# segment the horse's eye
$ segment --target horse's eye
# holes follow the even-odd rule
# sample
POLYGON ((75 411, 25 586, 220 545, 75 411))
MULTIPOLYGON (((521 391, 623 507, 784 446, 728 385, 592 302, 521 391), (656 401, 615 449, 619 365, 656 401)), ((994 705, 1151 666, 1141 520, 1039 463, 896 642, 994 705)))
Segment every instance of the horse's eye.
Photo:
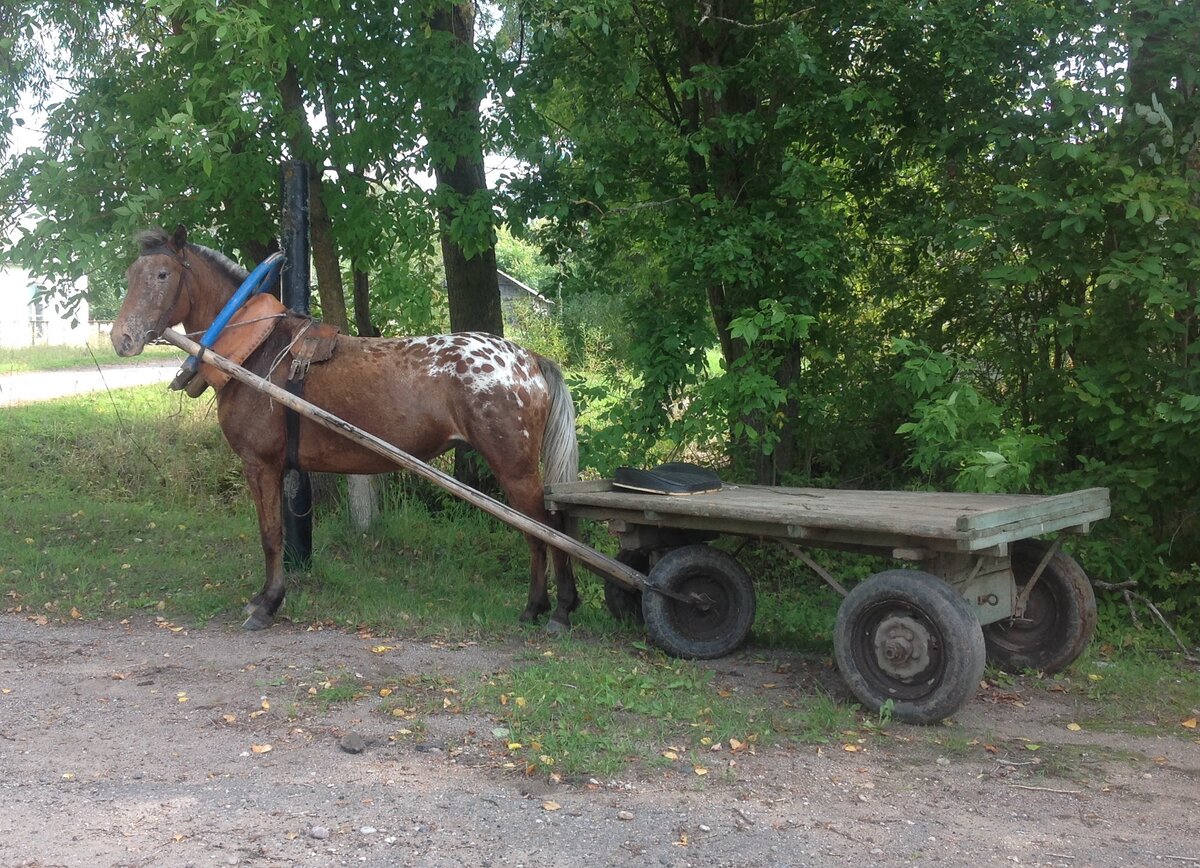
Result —
POLYGON ((168 276, 168 272, 164 270, 159 272, 157 276, 159 280, 166 280, 168 276))

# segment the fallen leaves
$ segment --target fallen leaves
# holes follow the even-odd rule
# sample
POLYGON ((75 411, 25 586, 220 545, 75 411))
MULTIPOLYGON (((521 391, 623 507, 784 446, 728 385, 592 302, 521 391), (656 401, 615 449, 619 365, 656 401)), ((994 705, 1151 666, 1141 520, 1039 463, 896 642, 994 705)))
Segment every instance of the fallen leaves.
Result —
POLYGON ((273 748, 271 744, 252 744, 251 749, 252 753, 259 755, 271 752, 273 748))
POLYGON ((1181 721, 1180 725, 1185 728, 1192 730, 1197 729, 1198 721, 1197 717, 1192 717, 1181 721))

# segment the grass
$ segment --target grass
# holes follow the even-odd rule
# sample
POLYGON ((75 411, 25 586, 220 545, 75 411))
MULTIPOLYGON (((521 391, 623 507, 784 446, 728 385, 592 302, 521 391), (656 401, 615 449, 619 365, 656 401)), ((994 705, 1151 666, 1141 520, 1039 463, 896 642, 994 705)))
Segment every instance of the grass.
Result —
POLYGON ((855 712, 816 692, 803 705, 780 703, 770 692, 719 682, 714 671, 645 648, 637 655, 624 648, 568 639, 526 666, 494 676, 477 692, 476 705, 506 723, 512 753, 523 760, 527 774, 541 770, 570 775, 611 774, 631 762, 646 765, 674 766, 681 763, 703 775, 712 761, 779 741, 825 741, 855 723, 855 712))
MULTIPOLYGON (((786 674, 787 690, 772 690, 766 679, 733 679, 720 673, 729 666, 671 660, 647 644, 642 628, 614 622, 604 609, 601 584, 581 575, 583 601, 571 636, 551 642, 515 621, 527 592, 527 547, 519 534, 420 481, 395 476, 386 487, 383 515, 367 534, 355 533, 334 499, 319 507, 314 531, 314 572, 292 580, 282 617, 415 639, 509 643, 531 649, 497 671, 454 682, 412 680, 368 685, 333 665, 297 681, 294 706, 320 710, 374 696, 406 735, 423 731, 423 719, 451 708, 486 714, 505 732, 501 752, 518 769, 564 775, 610 775, 629 765, 684 771, 727 769, 737 753, 782 744, 823 742, 845 737, 885 738, 890 722, 834 700, 805 675, 786 674)), ((210 399, 190 400, 152 386, 0 410, 0 591, 5 609, 45 621, 126 617, 142 611, 183 625, 235 617, 263 580, 256 524, 237 461, 221 438, 210 399)), ((1084 729, 1113 729, 1194 737, 1182 724, 1200 708, 1200 675, 1175 659, 1097 645, 1068 674, 1047 678, 1017 676, 1021 689, 1056 691, 1075 700, 1084 729)), ((765 652, 814 652, 826 660, 839 597, 772 547, 750 546, 737 554, 758 582, 759 610, 751 641, 765 652)), ((871 572, 873 563, 820 553, 840 576, 871 572)), ((950 753, 979 749, 972 734, 940 733, 950 753)), ((613 542, 602 526, 587 526, 588 542, 612 550, 613 542)), ((742 657, 743 670, 768 661, 742 657)))
POLYGON ((147 347, 140 356, 129 358, 118 357, 107 340, 82 346, 42 346, 22 348, 0 348, 0 375, 27 372, 92 368, 98 365, 131 365, 152 362, 169 362, 176 359, 182 360, 178 349, 167 345, 154 345, 147 347))

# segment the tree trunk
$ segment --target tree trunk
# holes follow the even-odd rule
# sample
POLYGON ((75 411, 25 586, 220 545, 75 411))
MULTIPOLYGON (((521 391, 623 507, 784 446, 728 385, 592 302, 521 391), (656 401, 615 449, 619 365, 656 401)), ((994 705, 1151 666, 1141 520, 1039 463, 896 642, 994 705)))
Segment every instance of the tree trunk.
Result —
POLYGON ((322 163, 315 158, 312 132, 305 109, 302 90, 296 67, 290 63, 278 86, 284 111, 291 116, 290 144, 295 158, 305 160, 309 167, 310 242, 321 307, 322 320, 335 326, 345 333, 350 332, 339 260, 332 222, 323 195, 322 163))
MULTIPOLYGON (((451 234, 451 226, 460 219, 464 206, 474 195, 486 193, 487 187, 484 166, 477 82, 462 82, 445 129, 426 129, 429 139, 443 145, 458 143, 457 147, 447 149, 452 156, 434 165, 439 205, 440 242, 446 275, 451 329, 455 331, 474 330, 504 335, 495 258, 494 231, 489 227, 490 239, 480 252, 468 258, 451 234)), ((431 29, 452 34, 454 54, 473 55, 474 11, 470 2, 437 9, 431 16, 431 29)))
MULTIPOLYGON (((679 53, 679 73, 683 81, 695 79, 695 68, 729 69, 741 63, 754 48, 754 3, 750 0, 725 0, 718 14, 702 25, 699 15, 706 14, 707 5, 674 4, 672 13, 679 53)), ((715 142, 707 160, 691 149, 687 156, 690 193, 694 196, 711 190, 732 214, 749 199, 745 189, 754 168, 743 147, 735 141, 715 142)), ((733 78, 718 95, 706 87, 691 88, 680 102, 681 135, 687 137, 728 117, 752 113, 756 107, 756 97, 733 78)), ((736 310, 759 301, 740 287, 711 277, 704 288, 727 370, 732 371, 748 350, 745 342, 730 335, 730 325, 736 310)), ((792 469, 797 425, 794 400, 789 401, 779 428, 780 442, 772 455, 763 454, 761 448, 744 445, 755 452, 753 464, 756 481, 766 484, 775 483, 778 472, 792 469)), ((774 377, 786 390, 799 375, 799 347, 789 348, 774 377)), ((772 414, 756 413, 741 420, 761 433, 774 423, 772 414)))
POLYGON ((353 291, 355 322, 358 335, 362 337, 379 337, 380 333, 371 320, 370 315, 369 284, 369 274, 356 268, 353 273, 353 291))
MULTIPOLYGON (((490 237, 481 251, 469 257, 451 234, 451 227, 461 216, 465 205, 473 196, 487 194, 484 166, 477 81, 460 81, 459 90, 444 128, 426 117, 426 133, 430 141, 444 145, 457 144, 445 149, 451 156, 433 166, 436 177, 441 249, 445 272, 451 331, 483 331, 503 336, 503 322, 496 269, 494 230, 489 226, 490 237)), ((452 37, 452 52, 461 58, 473 55, 474 9, 470 2, 440 7, 430 17, 431 30, 449 33, 452 37)), ((464 449, 456 449, 454 474, 459 480, 478 489, 483 485, 482 469, 475 455, 464 449)))

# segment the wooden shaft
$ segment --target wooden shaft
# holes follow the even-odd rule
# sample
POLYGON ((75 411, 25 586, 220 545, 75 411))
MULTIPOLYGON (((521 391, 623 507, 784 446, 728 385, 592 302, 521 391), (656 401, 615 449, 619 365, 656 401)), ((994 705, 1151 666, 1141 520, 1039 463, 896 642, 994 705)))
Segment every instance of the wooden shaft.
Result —
MULTIPOLYGON (((430 481, 511 526, 540 540, 580 561, 595 572, 633 590, 642 590, 646 584, 642 574, 559 531, 555 530, 480 492, 387 442, 294 395, 210 350, 203 350, 203 360, 234 378, 304 416, 393 461, 412 473, 430 481)), ((163 330, 162 339, 193 355, 201 353, 200 345, 170 328, 163 330)))

